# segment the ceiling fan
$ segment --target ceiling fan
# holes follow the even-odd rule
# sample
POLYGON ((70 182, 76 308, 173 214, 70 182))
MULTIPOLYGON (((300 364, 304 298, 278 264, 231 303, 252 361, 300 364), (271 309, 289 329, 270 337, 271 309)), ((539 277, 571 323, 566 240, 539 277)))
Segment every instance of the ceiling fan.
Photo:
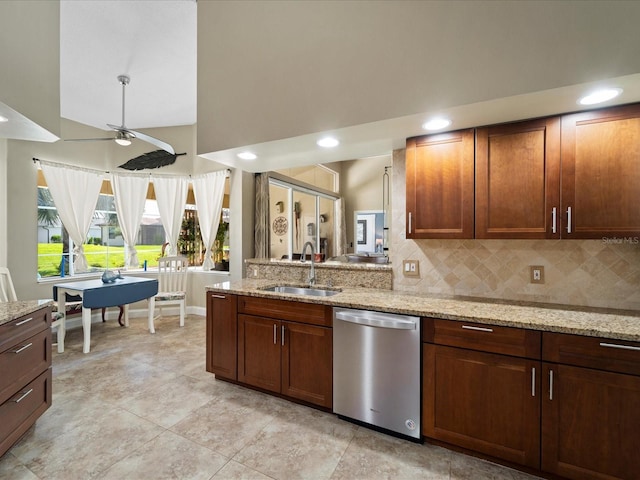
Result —
POLYGON ((92 141, 113 140, 120 145, 125 146, 130 145, 132 139, 137 138, 154 145, 167 152, 175 156, 175 151, 171 145, 156 138, 134 130, 129 129, 125 125, 125 88, 130 82, 130 77, 126 75, 119 75, 117 78, 122 87, 122 124, 119 126, 108 124, 106 125, 116 132, 115 137, 82 139, 69 139, 66 141, 92 141))

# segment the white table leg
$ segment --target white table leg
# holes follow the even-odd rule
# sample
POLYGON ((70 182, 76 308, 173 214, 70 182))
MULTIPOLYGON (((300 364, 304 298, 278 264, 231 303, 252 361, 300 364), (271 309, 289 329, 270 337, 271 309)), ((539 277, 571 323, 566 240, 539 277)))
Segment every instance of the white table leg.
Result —
POLYGON ((89 353, 90 349, 91 325, 91 309, 83 306, 82 309, 82 321, 84 337, 83 348, 83 353, 89 353))
POLYGON ((155 301, 155 297, 151 297, 149 298, 148 309, 148 326, 150 333, 155 333, 154 322, 154 313, 155 301))
POLYGON ((123 308, 124 308, 124 321, 125 327, 129 327, 129 304, 125 304, 123 308))

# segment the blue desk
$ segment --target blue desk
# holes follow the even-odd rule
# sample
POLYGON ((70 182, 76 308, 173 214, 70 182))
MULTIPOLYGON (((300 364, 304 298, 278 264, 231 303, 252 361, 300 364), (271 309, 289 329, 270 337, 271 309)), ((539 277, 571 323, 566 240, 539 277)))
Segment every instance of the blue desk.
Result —
MULTIPOLYGON (((155 296, 158 291, 158 280, 136 277, 125 277, 112 283, 104 284, 101 279, 96 279, 73 282, 59 283, 53 286, 53 294, 54 300, 58 301, 58 312, 66 312, 66 293, 73 295, 80 295, 82 299, 82 321, 84 337, 83 348, 83 353, 88 353, 90 349, 91 317, 91 308, 103 308, 124 305, 125 326, 129 326, 128 309, 128 304, 146 299, 155 296)), ((64 319, 62 329, 65 330, 64 319)), ((61 340, 64 342, 64 333, 61 340)))

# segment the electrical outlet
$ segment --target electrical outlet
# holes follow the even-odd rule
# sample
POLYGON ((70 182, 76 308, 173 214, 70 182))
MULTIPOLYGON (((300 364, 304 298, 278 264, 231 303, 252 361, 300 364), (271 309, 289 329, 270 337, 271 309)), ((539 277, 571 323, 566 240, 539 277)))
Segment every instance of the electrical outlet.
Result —
POLYGON ((530 266, 530 283, 539 284, 543 284, 544 282, 544 266, 530 266))
POLYGON ((257 278, 258 276, 258 268, 259 267, 256 266, 252 267, 252 274, 253 278, 257 278))
POLYGON ((403 270, 404 276, 414 276, 419 277, 419 262, 416 260, 403 260, 403 270))

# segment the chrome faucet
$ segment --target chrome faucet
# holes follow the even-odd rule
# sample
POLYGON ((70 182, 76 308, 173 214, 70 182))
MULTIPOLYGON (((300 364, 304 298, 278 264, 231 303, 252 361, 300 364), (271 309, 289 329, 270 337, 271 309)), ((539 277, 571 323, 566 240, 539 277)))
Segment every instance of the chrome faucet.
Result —
POLYGON ((315 285, 316 278, 315 277, 315 261, 314 248, 312 242, 308 241, 304 244, 301 255, 301 262, 304 263, 306 254, 307 247, 310 247, 311 251, 311 268, 308 279, 310 287, 315 285))

